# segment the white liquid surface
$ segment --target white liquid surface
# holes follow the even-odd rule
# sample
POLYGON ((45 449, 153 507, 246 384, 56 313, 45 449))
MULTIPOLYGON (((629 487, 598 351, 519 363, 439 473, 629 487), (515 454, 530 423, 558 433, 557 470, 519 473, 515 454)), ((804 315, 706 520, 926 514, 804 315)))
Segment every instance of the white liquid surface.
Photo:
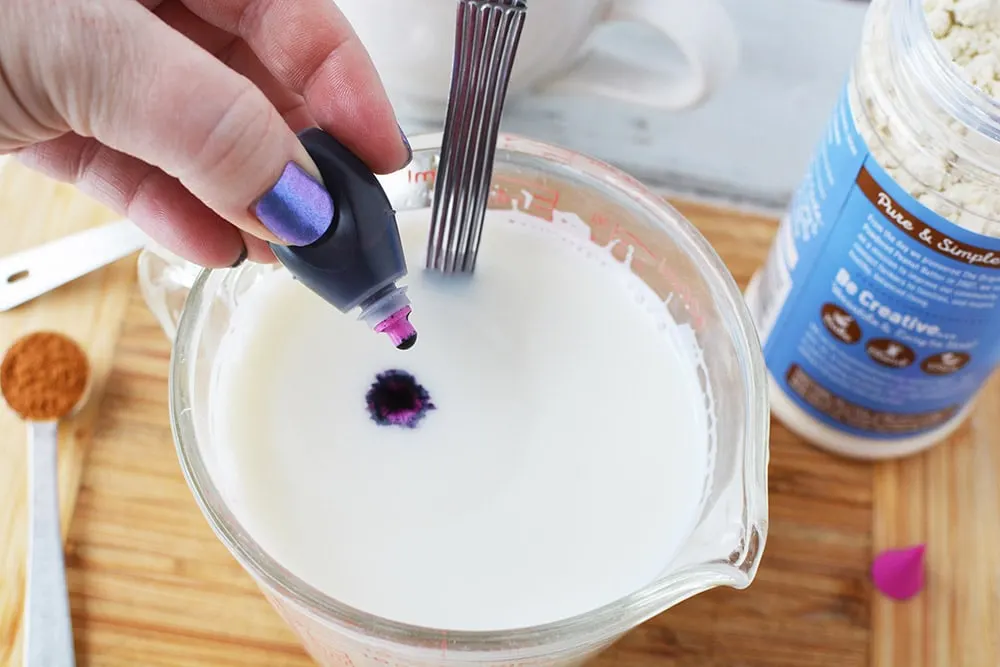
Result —
POLYGON ((554 621, 588 611, 636 591, 661 575, 695 524, 710 463, 704 399, 689 348, 656 296, 604 250, 571 234, 573 225, 541 225, 516 212, 489 212, 476 274, 471 280, 438 277, 421 270, 429 211, 403 213, 398 218, 411 271, 407 279, 419 341, 411 351, 399 351, 350 315, 341 314, 279 270, 244 294, 217 360, 211 400, 212 442, 224 478, 217 480, 237 516, 264 550, 297 576, 344 603, 391 620, 451 630, 509 629, 554 621), (369 419, 364 397, 376 374, 392 367, 412 373, 437 405, 415 429, 379 426, 369 419))

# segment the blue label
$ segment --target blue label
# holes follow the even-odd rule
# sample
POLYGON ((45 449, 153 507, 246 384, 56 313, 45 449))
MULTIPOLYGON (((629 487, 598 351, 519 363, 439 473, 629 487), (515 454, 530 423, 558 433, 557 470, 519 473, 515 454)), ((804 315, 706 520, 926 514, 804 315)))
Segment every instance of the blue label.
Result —
POLYGON ((841 97, 805 179, 793 199, 758 285, 757 322, 766 338, 764 354, 770 372, 788 396, 813 417, 843 431, 868 438, 892 439, 909 437, 938 428, 961 411, 988 378, 1000 358, 1000 240, 964 230, 924 206, 898 186, 870 154, 854 123, 846 90, 841 97))

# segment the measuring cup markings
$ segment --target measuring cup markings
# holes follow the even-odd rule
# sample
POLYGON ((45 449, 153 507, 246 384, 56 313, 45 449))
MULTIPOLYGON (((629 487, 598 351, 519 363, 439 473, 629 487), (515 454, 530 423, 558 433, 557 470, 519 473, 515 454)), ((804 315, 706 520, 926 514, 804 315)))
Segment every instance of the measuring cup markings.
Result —
POLYGON ((672 269, 668 259, 657 254, 649 248, 634 234, 602 212, 594 212, 587 221, 591 231, 591 239, 596 245, 608 249, 613 257, 618 261, 627 265, 632 272, 645 281, 661 299, 679 324, 688 321, 696 331, 704 326, 704 316, 697 302, 690 290, 672 269), (665 280, 667 287, 666 294, 660 281, 650 281, 650 271, 665 280))
POLYGON ((591 213, 588 224, 591 229, 591 240, 596 244, 601 245, 609 242, 614 236, 614 232, 619 226, 618 222, 614 221, 605 214, 599 211, 591 213), (606 236, 602 236, 604 232, 608 232, 606 236))
MULTIPOLYGON (((388 650, 365 645, 363 639, 353 640, 333 627, 317 623, 305 612, 297 608, 294 604, 286 602, 265 589, 264 594, 277 610, 280 616, 290 628, 298 634, 302 643, 310 655, 321 664, 339 667, 373 667, 378 664, 387 667, 413 667, 420 664, 433 664, 430 662, 415 662, 416 655, 402 657, 388 650)), ((438 644, 439 658, 447 657, 449 652, 447 632, 443 632, 438 644)), ((344 623, 348 626, 364 634, 364 628, 356 623, 344 623)), ((489 667, 497 667, 492 662, 489 667)))
POLYGON ((526 213, 538 219, 550 222, 554 222, 554 217, 559 200, 559 191, 543 192, 522 188, 520 200, 515 196, 513 201, 522 203, 517 207, 519 211, 526 213))
POLYGON ((375 663, 390 667, 396 664, 391 655, 384 651, 375 650, 370 648, 363 651, 362 656, 375 663))
MULTIPOLYGON (((551 222, 560 196, 559 191, 553 188, 540 188, 529 181, 503 176, 501 182, 492 185, 487 205, 496 208, 516 208, 521 211, 551 222), (518 187, 523 191, 519 193, 515 192, 518 187)), ((406 172, 406 183, 413 185, 433 185, 436 180, 437 169, 418 170, 410 168, 406 172)))
POLYGON ((639 263, 655 267, 660 260, 639 238, 629 231, 624 229, 618 221, 612 222, 602 214, 596 213, 590 218, 591 239, 595 244, 608 249, 614 258, 635 270, 633 265, 638 258, 639 263), (602 238, 604 230, 607 230, 607 236, 602 238))
POLYGON ((436 169, 422 170, 407 169, 407 183, 414 184, 433 184, 436 179, 436 169))
POLYGON ((322 636, 317 630, 326 629, 317 623, 308 621, 302 613, 285 604, 277 595, 272 595, 268 590, 263 590, 265 597, 269 600, 285 623, 296 633, 309 654, 320 664, 341 667, 356 667, 349 654, 333 647, 329 641, 330 637, 322 636))
POLYGON ((498 143, 498 149, 522 150, 525 143, 530 144, 533 150, 540 157, 550 162, 565 166, 572 166, 576 161, 576 155, 569 150, 554 146, 544 144, 530 140, 525 141, 523 138, 515 137, 511 135, 502 135, 498 143))
POLYGON ((689 323, 696 332, 702 331, 706 324, 706 320, 698 301, 684 281, 680 279, 664 258, 659 264, 657 268, 658 273, 665 279, 678 297, 679 305, 683 307, 683 311, 676 307, 673 299, 667 306, 677 324, 689 323))
POLYGON ((560 195, 559 191, 553 188, 542 188, 516 178, 504 177, 500 183, 495 184, 490 193, 490 203, 496 208, 511 208, 548 222, 553 222, 560 195))
MULTIPOLYGON (((362 637, 353 639, 345 635, 334 627, 318 623, 306 612, 298 608, 294 603, 286 602, 266 587, 261 587, 264 596, 269 600, 285 623, 297 634, 303 646, 312 658, 326 667, 436 667, 440 664, 430 652, 418 658, 419 648, 413 647, 412 651, 402 646, 403 653, 395 653, 391 650, 365 645, 368 640, 362 637)), ((491 660, 476 661, 481 667, 551 667, 559 665, 574 665, 599 651, 601 647, 586 645, 558 657, 546 656, 525 659, 491 660)), ((455 653, 448 648, 450 640, 447 631, 442 631, 438 646, 437 659, 463 661, 462 652, 455 653)), ((363 628, 354 622, 346 624, 363 633, 363 628)))
POLYGON ((333 661, 330 665, 338 664, 344 667, 356 667, 348 654, 340 651, 337 651, 317 641, 307 645, 309 653, 318 661, 324 664, 328 664, 328 661, 333 661))
POLYGON ((573 166, 574 162, 574 157, 569 153, 554 149, 547 149, 540 151, 540 156, 545 159, 557 164, 561 164, 567 166, 573 166))

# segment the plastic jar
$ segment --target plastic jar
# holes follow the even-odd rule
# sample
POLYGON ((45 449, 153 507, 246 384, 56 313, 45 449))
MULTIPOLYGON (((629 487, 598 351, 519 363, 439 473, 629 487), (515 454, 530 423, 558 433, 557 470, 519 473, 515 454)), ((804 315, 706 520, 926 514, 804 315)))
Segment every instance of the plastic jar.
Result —
POLYGON ((772 411, 788 428, 820 447, 849 456, 874 459, 909 455, 942 441, 961 424, 1000 356, 1000 103, 983 90, 1000 91, 981 84, 998 34, 959 25, 951 41, 939 41, 955 20, 986 20, 990 3, 970 3, 979 14, 964 17, 951 10, 962 4, 953 0, 874 0, 868 12, 859 54, 805 178, 784 217, 766 263, 750 283, 746 296, 763 341, 771 385, 772 411), (948 51, 962 51, 954 61, 948 51), (977 44, 985 55, 976 58, 977 44))

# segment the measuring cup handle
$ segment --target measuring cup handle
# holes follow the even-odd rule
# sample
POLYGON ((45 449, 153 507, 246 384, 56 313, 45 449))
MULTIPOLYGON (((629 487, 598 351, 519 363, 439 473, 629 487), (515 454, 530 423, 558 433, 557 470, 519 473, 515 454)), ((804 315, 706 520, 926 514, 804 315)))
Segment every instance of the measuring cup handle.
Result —
POLYGON ((586 51, 570 70, 543 89, 554 93, 587 94, 603 96, 634 104, 666 110, 678 110, 695 106, 703 102, 736 71, 739 60, 739 38, 728 13, 718 0, 612 0, 602 23, 620 22, 637 23, 651 27, 676 47, 687 61, 685 71, 668 73, 625 62, 613 54, 594 50, 586 51))
POLYGON ((139 255, 137 267, 140 291, 147 306, 154 316, 169 339, 173 341, 184 305, 195 280, 202 269, 153 242, 151 240, 139 255))

